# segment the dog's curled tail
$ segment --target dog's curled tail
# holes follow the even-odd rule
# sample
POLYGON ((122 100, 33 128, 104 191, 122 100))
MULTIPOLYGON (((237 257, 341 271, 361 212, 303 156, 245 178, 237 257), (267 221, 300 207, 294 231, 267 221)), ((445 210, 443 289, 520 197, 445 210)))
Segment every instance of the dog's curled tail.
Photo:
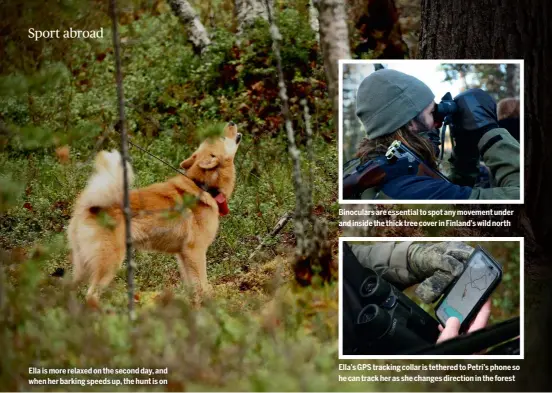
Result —
MULTIPOLYGON (((120 154, 116 149, 110 152, 106 151, 102 151, 96 156, 95 163, 95 171, 89 180, 87 185, 82 193, 78 204, 83 208, 92 211, 99 208, 109 207, 115 204, 121 205, 123 201, 124 184, 122 162, 122 158, 120 154)), ((131 166, 127 162, 127 169, 129 188, 132 184, 134 175, 131 166)))

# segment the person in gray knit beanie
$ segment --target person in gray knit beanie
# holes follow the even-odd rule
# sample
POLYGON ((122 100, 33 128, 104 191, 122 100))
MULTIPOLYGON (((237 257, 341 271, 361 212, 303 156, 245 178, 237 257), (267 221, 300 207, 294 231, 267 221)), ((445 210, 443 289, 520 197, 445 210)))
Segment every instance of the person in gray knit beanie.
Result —
POLYGON ((438 119, 434 116, 437 106, 433 92, 426 84, 411 75, 391 69, 381 69, 371 73, 359 85, 356 100, 356 115, 363 125, 366 135, 357 148, 356 158, 345 163, 343 171, 344 179, 353 174, 342 191, 344 199, 449 200, 481 199, 498 200, 517 200, 520 196, 520 145, 506 130, 499 127, 496 115, 496 104, 491 96, 481 89, 469 89, 457 95, 454 99, 457 109, 452 116, 452 132, 455 141, 447 174, 440 173, 438 157, 440 152, 441 144, 438 119), (415 166, 410 161, 390 160, 386 157, 395 140, 409 148, 429 170, 420 170, 421 164, 415 166), (479 181, 481 160, 484 164, 489 185, 484 185, 479 181))
POLYGON ((361 121, 365 128, 368 139, 373 139, 384 135, 391 134, 415 118, 433 103, 435 96, 429 87, 417 78, 392 69, 383 69, 371 74, 363 80, 359 87, 357 94, 356 114, 361 121))

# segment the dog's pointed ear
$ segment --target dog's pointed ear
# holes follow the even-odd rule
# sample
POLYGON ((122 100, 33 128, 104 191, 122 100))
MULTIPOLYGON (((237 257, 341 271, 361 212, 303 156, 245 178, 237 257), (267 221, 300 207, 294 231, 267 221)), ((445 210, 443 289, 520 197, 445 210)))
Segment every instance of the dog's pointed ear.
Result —
POLYGON ((193 155, 180 163, 180 168, 185 169, 187 169, 191 167, 195 161, 197 156, 195 155, 197 154, 193 154, 193 155))
POLYGON ((212 157, 204 159, 205 160, 200 161, 199 166, 200 168, 205 169, 212 169, 216 167, 219 163, 219 159, 217 157, 213 157, 212 155, 212 157))

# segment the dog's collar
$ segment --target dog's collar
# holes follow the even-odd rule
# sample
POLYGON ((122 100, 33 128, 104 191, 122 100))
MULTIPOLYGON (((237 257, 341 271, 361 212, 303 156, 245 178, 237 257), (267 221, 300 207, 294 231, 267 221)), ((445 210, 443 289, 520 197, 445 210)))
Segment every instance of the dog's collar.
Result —
POLYGON ((196 185, 204 191, 208 193, 213 197, 217 204, 220 216, 224 216, 230 213, 229 208, 227 202, 226 196, 217 188, 207 186, 205 183, 193 180, 196 185))

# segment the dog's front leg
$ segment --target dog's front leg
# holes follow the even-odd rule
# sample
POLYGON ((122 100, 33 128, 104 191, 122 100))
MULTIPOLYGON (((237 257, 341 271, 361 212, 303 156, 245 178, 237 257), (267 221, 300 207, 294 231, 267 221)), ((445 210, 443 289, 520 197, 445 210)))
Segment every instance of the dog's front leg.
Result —
POLYGON ((178 262, 178 265, 181 277, 182 280, 185 285, 189 285, 191 281, 186 268, 185 269, 186 263, 187 263, 186 258, 183 253, 180 253, 175 255, 176 258, 178 262))
POLYGON ((203 296, 211 294, 212 288, 207 279, 206 260, 206 249, 205 251, 201 249, 193 247, 186 247, 183 251, 177 255, 182 278, 185 284, 192 287, 195 293, 203 296))

